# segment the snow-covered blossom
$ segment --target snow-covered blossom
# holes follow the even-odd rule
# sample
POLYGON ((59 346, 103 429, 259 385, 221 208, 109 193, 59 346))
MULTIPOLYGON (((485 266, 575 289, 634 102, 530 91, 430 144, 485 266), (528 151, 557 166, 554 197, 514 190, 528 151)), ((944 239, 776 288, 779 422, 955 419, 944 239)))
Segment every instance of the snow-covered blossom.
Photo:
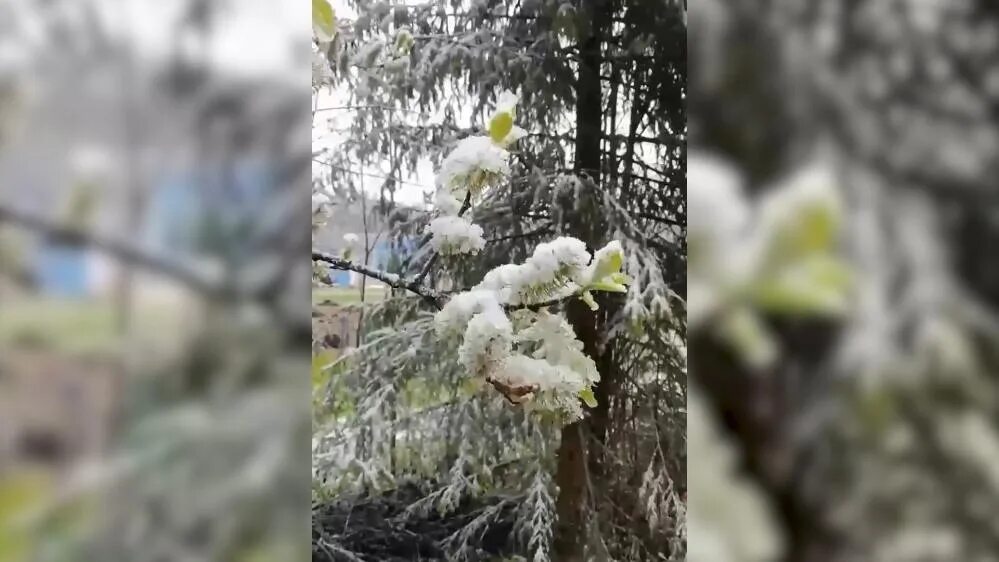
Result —
POLYGON ((436 193, 434 203, 437 210, 444 215, 457 215, 460 210, 461 203, 448 189, 438 189, 436 193))
POLYGON ((485 309, 500 306, 496 292, 488 290, 473 290, 456 294, 435 314, 435 322, 437 333, 441 335, 456 329, 463 329, 472 317, 485 309))
POLYGON ((472 136, 462 139, 442 163, 436 182, 453 193, 468 190, 474 195, 479 193, 486 188, 499 182, 509 175, 510 171, 508 160, 509 154, 506 150, 494 143, 489 136, 472 136))
POLYGON ((443 254, 459 254, 476 253, 486 246, 482 228, 459 216, 445 215, 432 220, 425 230, 432 235, 430 243, 435 250, 443 254))
POLYGON ((530 258, 520 265, 507 265, 496 268, 488 273, 476 288, 498 291, 507 304, 535 303, 562 297, 572 293, 579 287, 575 283, 581 280, 581 275, 591 259, 583 241, 570 237, 560 237, 550 242, 539 244, 530 258))
POLYGON ((530 326, 517 334, 517 342, 533 344, 535 348, 530 361, 514 360, 528 374, 529 382, 538 386, 534 401, 527 406, 532 409, 558 412, 568 421, 574 421, 582 416, 580 398, 588 395, 592 400, 592 387, 600 378, 595 362, 583 352, 583 344, 577 338, 570 324, 561 315, 539 312, 530 326))
POLYGON ((538 388, 525 403, 525 408, 529 410, 539 410, 556 412, 569 422, 581 419, 583 412, 578 393, 589 385, 584 384, 579 374, 561 365, 554 365, 546 361, 521 354, 514 354, 506 357, 499 365, 494 377, 512 386, 533 385, 538 388))
POLYGON ((594 361, 583 352, 583 344, 578 340, 574 331, 568 322, 563 316, 542 311, 536 314, 534 322, 527 328, 518 333, 518 342, 531 342, 538 345, 533 355, 535 358, 544 359, 550 363, 558 365, 563 365, 580 375, 581 380, 588 385, 597 382, 600 377, 594 361))
POLYGON ((488 376, 509 356, 513 340, 513 326, 500 305, 494 301, 490 303, 480 312, 474 315, 468 323, 461 346, 458 351, 459 360, 472 376, 484 377, 488 376))
POLYGON ((510 90, 506 90, 500 94, 497 101, 496 110, 497 113, 502 112, 509 112, 515 116, 515 110, 518 100, 518 96, 510 90))

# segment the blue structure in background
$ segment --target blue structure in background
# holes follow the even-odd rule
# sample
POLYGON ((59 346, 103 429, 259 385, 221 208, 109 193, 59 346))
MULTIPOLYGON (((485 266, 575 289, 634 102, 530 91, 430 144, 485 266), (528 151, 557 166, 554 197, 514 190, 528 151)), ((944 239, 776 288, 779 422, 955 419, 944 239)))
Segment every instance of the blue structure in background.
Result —
POLYGON ((329 278, 333 286, 350 286, 351 274, 347 271, 335 270, 331 268, 329 270, 329 278))
POLYGON ((79 298, 87 296, 89 289, 89 279, 87 263, 87 254, 82 248, 49 242, 45 242, 39 250, 35 264, 35 277, 40 291, 48 295, 64 298, 79 298))
POLYGON ((149 221, 147 227, 147 241, 157 250, 168 254, 175 259, 201 253, 207 253, 237 261, 244 256, 237 255, 240 250, 250 251, 245 242, 245 238, 273 202, 270 197, 274 193, 275 179, 273 172, 266 164, 250 160, 236 163, 227 179, 227 185, 219 185, 218 178, 200 176, 195 172, 179 173, 166 178, 157 185, 150 203, 149 221))
MULTIPOLYGON (((418 249, 418 239, 411 237, 404 237, 400 239, 390 241, 382 240, 378 241, 371 250, 369 265, 374 268, 398 274, 398 268, 404 260, 418 249)), ((349 286, 351 281, 351 273, 330 268, 328 271, 330 280, 334 286, 349 286)))
MULTIPOLYGON (((273 171, 266 163, 248 160, 236 164, 224 189, 219 184, 206 185, 206 178, 193 171, 174 173, 160 178, 153 186, 144 230, 134 242, 142 244, 148 249, 170 259, 180 260, 199 253, 223 254, 234 261, 243 258, 234 252, 243 248, 247 227, 258 220, 272 202, 269 197, 274 190, 275 178, 273 171), (209 233, 205 226, 210 219, 215 229, 209 233)), ((89 263, 93 254, 84 248, 46 241, 37 248, 34 263, 34 273, 38 288, 43 294, 66 298, 80 298, 89 296, 93 289, 89 263)))

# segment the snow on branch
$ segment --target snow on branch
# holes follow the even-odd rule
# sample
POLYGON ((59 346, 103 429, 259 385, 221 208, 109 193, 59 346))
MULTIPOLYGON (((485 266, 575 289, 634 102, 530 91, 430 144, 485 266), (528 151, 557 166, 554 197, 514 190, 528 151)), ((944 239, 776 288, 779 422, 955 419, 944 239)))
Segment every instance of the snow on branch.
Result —
POLYGON ((345 271, 352 271, 382 282, 393 288, 407 290, 419 296, 437 309, 441 309, 441 295, 435 291, 421 284, 417 279, 409 280, 404 279, 397 275, 363 265, 323 252, 312 251, 312 261, 325 263, 334 269, 345 271))
POLYGON ((625 261, 622 245, 615 240, 591 254, 582 240, 564 236, 538 245, 524 263, 500 265, 487 273, 479 284, 469 290, 450 294, 441 293, 423 284, 440 255, 477 254, 487 243, 481 228, 464 215, 492 189, 510 180, 509 147, 527 133, 515 125, 517 95, 504 91, 485 133, 461 139, 440 166, 435 201, 436 215, 427 226, 425 242, 435 249, 419 272, 410 279, 352 262, 346 258, 313 251, 313 261, 323 262, 336 269, 353 271, 415 294, 438 309, 434 319, 438 337, 459 336, 458 360, 474 382, 491 386, 510 403, 569 422, 582 418, 584 404, 593 408, 596 404, 592 386, 601 378, 593 360, 583 352, 583 345, 562 313, 548 310, 572 298, 581 298, 593 311, 598 308, 593 291, 626 293, 631 280, 622 270, 625 261))

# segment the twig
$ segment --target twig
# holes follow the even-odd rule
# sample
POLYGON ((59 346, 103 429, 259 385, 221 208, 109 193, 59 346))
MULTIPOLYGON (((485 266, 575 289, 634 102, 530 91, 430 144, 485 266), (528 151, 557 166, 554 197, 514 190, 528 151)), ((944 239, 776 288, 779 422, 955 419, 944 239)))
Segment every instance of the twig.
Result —
POLYGON ((226 286, 194 270, 183 266, 175 262, 159 258, 140 248, 122 241, 104 237, 94 233, 56 223, 45 218, 0 205, 0 223, 8 222, 26 229, 42 233, 51 239, 69 245, 90 247, 112 256, 122 261, 139 266, 178 282, 198 292, 215 297, 231 295, 235 288, 226 286))
POLYGON ((424 286, 416 280, 406 280, 396 275, 349 261, 323 252, 312 251, 312 260, 328 264, 334 269, 346 271, 353 271, 374 279, 381 281, 390 287, 407 290, 419 296, 438 310, 442 307, 441 295, 429 288, 424 286))

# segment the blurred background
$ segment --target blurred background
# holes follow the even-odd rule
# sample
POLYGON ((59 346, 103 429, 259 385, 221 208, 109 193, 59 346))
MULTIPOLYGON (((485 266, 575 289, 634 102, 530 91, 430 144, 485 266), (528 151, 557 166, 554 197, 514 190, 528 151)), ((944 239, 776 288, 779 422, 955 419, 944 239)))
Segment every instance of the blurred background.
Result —
POLYGON ((999 157, 999 12, 994 1, 824 1, 703 0, 692 6, 690 25, 691 95, 688 102, 689 365, 692 380, 688 426, 690 461, 689 559, 701 561, 999 561, 999 316, 999 260, 999 187, 995 181, 999 157))
POLYGON ((308 7, 264 1, 9 0, 0 4, 0 560, 303 560, 308 554, 308 416, 309 267, 303 258, 308 247, 309 77, 308 7))

